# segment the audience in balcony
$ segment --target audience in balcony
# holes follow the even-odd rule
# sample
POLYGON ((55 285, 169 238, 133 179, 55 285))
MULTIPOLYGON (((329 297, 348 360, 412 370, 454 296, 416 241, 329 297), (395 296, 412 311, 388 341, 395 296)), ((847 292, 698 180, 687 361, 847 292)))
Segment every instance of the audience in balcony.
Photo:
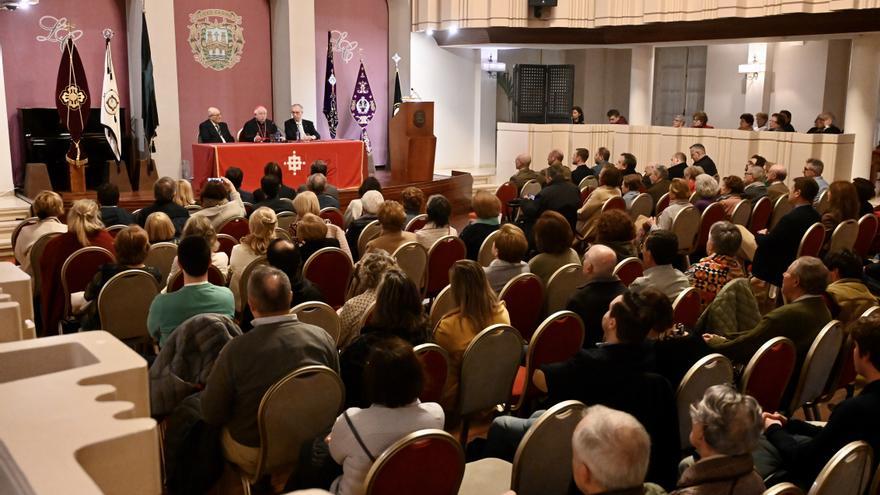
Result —
POLYGON ((708 124, 708 115, 704 112, 700 111, 693 114, 692 119, 692 128, 700 128, 713 129, 714 127, 708 124))
POLYGON ((628 125, 627 119, 616 109, 610 109, 606 114, 609 124, 613 124, 628 125))
POLYGON ((765 131, 769 130, 768 125, 768 120, 769 118, 767 113, 763 112, 757 112, 755 115, 755 131, 765 131))
POLYGON ((816 133, 831 134, 840 134, 844 131, 834 125, 835 116, 829 112, 823 112, 817 116, 814 122, 814 126, 807 131, 808 134, 816 133))
POLYGON ((754 127, 755 119, 753 115, 749 113, 744 113, 740 115, 739 122, 738 130, 749 131, 755 131, 754 127))

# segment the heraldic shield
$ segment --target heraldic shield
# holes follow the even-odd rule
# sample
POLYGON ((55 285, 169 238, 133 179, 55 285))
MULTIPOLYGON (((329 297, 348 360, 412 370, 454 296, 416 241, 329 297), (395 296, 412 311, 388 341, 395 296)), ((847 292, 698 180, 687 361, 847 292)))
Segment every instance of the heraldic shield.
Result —
POLYGON ((242 17, 231 11, 216 9, 206 9, 194 12, 189 15, 189 41, 195 60, 204 67, 218 71, 231 68, 240 62, 245 40, 243 35, 242 17))

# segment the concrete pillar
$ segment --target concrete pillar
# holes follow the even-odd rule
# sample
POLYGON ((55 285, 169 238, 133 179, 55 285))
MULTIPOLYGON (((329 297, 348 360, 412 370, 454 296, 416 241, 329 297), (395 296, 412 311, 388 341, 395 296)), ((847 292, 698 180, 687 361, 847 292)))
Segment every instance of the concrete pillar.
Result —
POLYGON ((7 114, 6 94, 4 78, 2 45, 0 47, 0 116, 3 116, 0 126, 0 195, 14 189, 12 167, 11 152, 7 114))
MULTIPOLYGON (((475 130, 477 131, 473 162, 478 168, 483 167, 494 168, 495 155, 497 103, 496 94, 499 91, 496 78, 490 77, 490 74, 482 70, 480 63, 475 67, 476 88, 475 101, 479 103, 474 108, 474 116, 475 130)), ((481 48, 480 53, 480 62, 488 62, 490 56, 493 61, 498 61, 498 48, 481 48)))
MULTIPOLYGON (((289 110, 289 104, 300 103, 304 106, 304 118, 309 120, 316 121, 323 104, 318 102, 315 33, 315 0, 290 0, 290 34, 287 41, 290 45, 290 100, 287 104, 287 109, 282 120, 281 115, 276 115, 276 120, 282 122, 290 117, 289 110)), ((283 105, 285 101, 276 102, 276 106, 283 105)), ((322 46, 321 52, 326 53, 326 47, 322 46)))
POLYGON ((751 113, 762 112, 767 112, 769 108, 769 94, 765 90, 765 86, 766 74, 772 70, 769 64, 767 55, 768 49, 768 43, 748 43, 748 51, 747 60, 740 63, 744 64, 761 63, 765 64, 765 72, 758 73, 757 77, 753 79, 746 79, 745 86, 745 94, 743 112, 751 113))
POLYGON ((855 134, 851 177, 868 177, 870 172, 871 154, 875 145, 874 136, 877 117, 880 109, 880 35, 875 34, 854 37, 852 44, 849 78, 848 79, 844 133, 855 134))
POLYGON ((651 125, 652 109, 653 76, 654 56, 654 46, 637 46, 632 49, 629 110, 628 121, 631 125, 651 125))

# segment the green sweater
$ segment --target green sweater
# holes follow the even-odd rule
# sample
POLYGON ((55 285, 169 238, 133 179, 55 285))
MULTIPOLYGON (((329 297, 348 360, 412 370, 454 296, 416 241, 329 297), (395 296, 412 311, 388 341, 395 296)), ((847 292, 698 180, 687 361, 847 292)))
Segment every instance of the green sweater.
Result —
POLYGON ((147 324, 150 335, 157 339, 161 347, 167 339, 177 326, 193 316, 206 313, 222 314, 230 317, 234 317, 234 300, 232 292, 228 288, 217 286, 207 282, 199 284, 188 285, 174 292, 159 295, 153 300, 149 312, 147 324))

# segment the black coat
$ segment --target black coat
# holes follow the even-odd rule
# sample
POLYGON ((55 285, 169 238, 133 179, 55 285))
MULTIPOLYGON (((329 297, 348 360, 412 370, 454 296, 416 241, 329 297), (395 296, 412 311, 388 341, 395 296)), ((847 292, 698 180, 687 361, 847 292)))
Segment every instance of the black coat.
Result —
POLYGON ((467 259, 478 261, 479 252, 483 242, 491 233, 499 229, 501 225, 494 225, 482 223, 474 223, 465 227, 459 235, 460 239, 464 242, 467 249, 467 259))
POLYGON ((810 205, 803 205, 797 207, 780 219, 778 224, 766 235, 756 235, 757 248, 752 269, 753 275, 760 279, 778 286, 782 285, 782 274, 795 259, 801 239, 809 227, 820 220, 818 212, 810 205))
POLYGON ((535 199, 538 209, 536 218, 540 216, 544 211, 553 210, 563 215, 569 222, 574 231, 577 220, 577 211, 581 204, 580 193, 577 187, 572 182, 564 180, 559 180, 548 185, 542 189, 535 199))
POLYGON ((700 160, 694 162, 693 166, 698 166, 702 168, 705 173, 711 176, 715 176, 719 174, 718 173, 716 165, 712 159, 708 155, 704 155, 700 160))
POLYGON ((159 203, 155 202, 148 206, 141 209, 135 217, 135 221, 144 228, 147 217, 151 214, 157 212, 163 212, 170 218, 175 228, 175 237, 179 237, 186 222, 190 216, 189 210, 171 201, 164 203, 159 203))
POLYGON ((589 281, 578 289, 571 297, 565 309, 575 313, 582 319, 585 329, 584 348, 594 347, 596 343, 603 341, 603 331, 601 325, 602 317, 608 309, 612 300, 619 295, 625 292, 626 288, 616 276, 597 278, 589 281))
POLYGON ((688 165, 685 163, 680 163, 667 168, 669 181, 676 178, 684 178, 684 171, 688 165))
POLYGON ((117 206, 102 206, 100 209, 100 217, 105 226, 122 225, 129 225, 134 223, 133 216, 126 210, 117 206))
POLYGON ((579 186, 581 181, 588 176, 592 174, 592 169, 585 164, 581 164, 576 167, 572 172, 571 180, 574 185, 579 186))
POLYGON ((273 210, 276 214, 287 211, 294 212, 292 202, 286 200, 281 198, 276 197, 276 198, 265 200, 254 205, 255 210, 261 207, 267 207, 273 210))
POLYGON ((225 122, 221 122, 218 124, 220 133, 215 128, 212 121, 209 119, 202 122, 199 126, 199 130, 198 143, 221 143, 225 142, 230 143, 235 142, 235 138, 230 133, 228 126, 225 122))
MULTIPOLYGON (((285 138, 289 141, 295 141, 301 139, 299 135, 298 129, 293 118, 284 121, 285 138)), ((307 135, 313 136, 317 139, 321 138, 312 121, 302 119, 302 123, 303 129, 307 135)))
MULTIPOLYGON (((241 142, 254 142, 254 140, 259 133, 259 126, 256 118, 252 118, 245 123, 241 132, 240 139, 241 142)), ((270 141, 275 134, 277 133, 278 129, 276 125, 273 121, 266 119, 265 122, 265 130, 264 141, 270 141)))

